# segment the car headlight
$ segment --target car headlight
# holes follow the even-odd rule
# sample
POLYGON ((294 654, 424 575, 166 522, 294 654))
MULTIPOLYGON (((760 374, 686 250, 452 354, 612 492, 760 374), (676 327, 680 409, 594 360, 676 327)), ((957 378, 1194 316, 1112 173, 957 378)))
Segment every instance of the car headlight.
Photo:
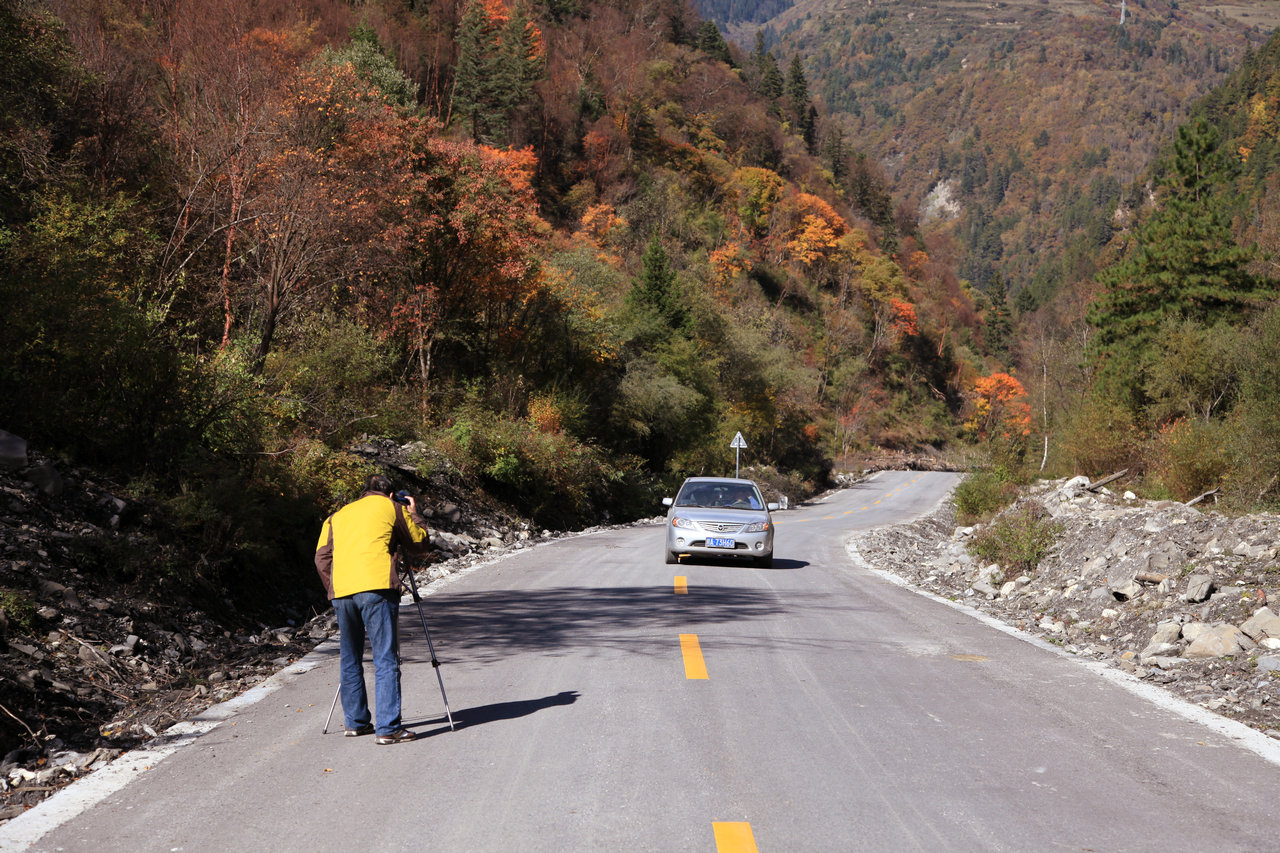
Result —
POLYGON ((766 532, 769 527, 769 521, 758 521, 746 525, 741 531, 745 533, 755 533, 766 532))
POLYGON ((675 527, 685 529, 697 529, 695 523, 690 519, 676 516, 672 521, 672 525, 675 527))

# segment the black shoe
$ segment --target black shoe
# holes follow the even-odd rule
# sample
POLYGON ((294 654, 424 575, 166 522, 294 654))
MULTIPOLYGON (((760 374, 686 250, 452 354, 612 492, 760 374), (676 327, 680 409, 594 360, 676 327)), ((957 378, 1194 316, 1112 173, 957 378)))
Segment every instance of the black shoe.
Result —
POLYGON ((376 744, 383 745, 397 744, 414 740, 418 737, 415 733, 407 729, 401 728, 390 734, 377 736, 375 740, 376 744))
POLYGON ((375 730, 375 726, 371 723, 370 724, 366 724, 355 729, 345 729, 345 737, 354 737, 373 734, 375 730))

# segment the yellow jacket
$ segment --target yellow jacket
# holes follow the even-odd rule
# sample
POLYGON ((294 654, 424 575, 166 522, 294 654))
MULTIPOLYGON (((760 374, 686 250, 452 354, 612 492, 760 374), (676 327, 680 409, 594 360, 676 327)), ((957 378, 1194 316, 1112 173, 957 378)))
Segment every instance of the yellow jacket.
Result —
POLYGON ((400 584, 396 569, 395 554, 399 548, 411 556, 424 552, 430 542, 425 523, 418 513, 409 513, 407 507, 393 502, 386 494, 366 492, 357 500, 345 506, 326 519, 321 530, 314 562, 330 600, 366 591, 399 588, 400 584))

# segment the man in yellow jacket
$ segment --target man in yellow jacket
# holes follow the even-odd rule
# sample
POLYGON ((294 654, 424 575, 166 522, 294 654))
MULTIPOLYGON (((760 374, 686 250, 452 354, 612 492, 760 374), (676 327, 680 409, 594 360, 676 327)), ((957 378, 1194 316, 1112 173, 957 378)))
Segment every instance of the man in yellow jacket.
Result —
POLYGON ((340 632, 341 689, 347 737, 375 733, 376 744, 393 744, 413 740, 414 734, 401 726, 401 693, 398 645, 398 611, 401 585, 396 566, 398 549, 408 557, 424 552, 429 542, 426 526, 411 495, 403 505, 392 500, 392 483, 383 474, 368 477, 362 497, 338 510, 323 523, 314 562, 336 613, 340 632), (371 647, 375 673, 375 698, 376 721, 371 718, 363 669, 363 659, 366 636, 371 647))

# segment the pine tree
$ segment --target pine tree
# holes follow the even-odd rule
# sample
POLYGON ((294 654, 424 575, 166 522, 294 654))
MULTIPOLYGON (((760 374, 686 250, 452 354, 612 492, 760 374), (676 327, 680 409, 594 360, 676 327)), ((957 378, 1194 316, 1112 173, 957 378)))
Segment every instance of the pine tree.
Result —
POLYGON ((763 33, 757 30, 753 51, 751 55, 751 69, 755 75, 757 93, 772 101, 776 101, 784 92, 784 81, 773 54, 766 50, 763 33))
POLYGON ((1089 310, 1088 321, 1098 330, 1093 349, 1105 372, 1128 388, 1116 389, 1137 400, 1141 376, 1161 326, 1172 320, 1189 320, 1209 326, 1220 320, 1232 323, 1246 322, 1252 310, 1275 293, 1271 283, 1253 276, 1246 267, 1255 255, 1253 248, 1240 246, 1234 238, 1223 192, 1229 181, 1231 166, 1218 150, 1218 133, 1202 119, 1180 127, 1157 209, 1134 230, 1128 257, 1098 274, 1102 291, 1089 310))
POLYGON ((687 319, 687 312, 682 303, 678 282, 668 256, 659 239, 654 237, 641 259, 642 268, 640 276, 629 295, 630 302, 637 307, 651 311, 667 329, 682 329, 687 319))
POLYGON ((1163 197, 1157 210, 1133 231, 1131 256, 1098 275, 1104 289, 1090 312, 1090 321, 1098 330, 1098 344, 1105 350, 1143 348, 1156 328, 1168 317, 1185 318, 1208 324, 1220 319, 1242 321, 1245 312, 1271 293, 1265 283, 1251 276, 1246 267, 1255 252, 1236 243, 1222 196, 1214 191, 1229 179, 1229 166, 1218 150, 1218 133, 1203 120, 1179 129, 1169 175, 1165 178, 1163 197))
POLYGON ((456 38, 458 57, 454 73, 454 85, 452 97, 452 111, 471 125, 472 139, 479 141, 486 137, 494 120, 492 105, 495 56, 499 53, 499 33, 494 21, 488 15, 483 3, 473 0, 467 7, 459 24, 456 38))
POLYGON ((721 61, 733 67, 733 61, 729 47, 718 27, 713 21, 708 20, 703 22, 698 30, 696 40, 697 47, 711 58, 721 61))

